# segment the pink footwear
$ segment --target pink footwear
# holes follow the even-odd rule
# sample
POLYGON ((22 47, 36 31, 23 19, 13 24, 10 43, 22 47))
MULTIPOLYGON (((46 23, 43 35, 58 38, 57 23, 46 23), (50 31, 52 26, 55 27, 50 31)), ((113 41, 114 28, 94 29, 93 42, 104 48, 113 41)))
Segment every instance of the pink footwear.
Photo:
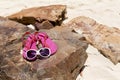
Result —
POLYGON ((55 54, 55 53, 57 50, 57 45, 50 39, 46 33, 42 32, 34 32, 36 33, 31 33, 33 34, 27 33, 25 34, 30 34, 28 37, 24 42, 23 45, 24 46, 23 50, 23 54, 22 54, 25 59, 29 60, 33 60, 37 58, 37 55, 39 55, 44 58, 47 58, 51 55, 55 54), (42 48, 38 49, 37 47, 38 43, 40 44, 41 43, 42 44, 42 48))
POLYGON ((41 40, 42 45, 43 47, 47 47, 50 48, 51 52, 51 54, 54 54, 57 50, 57 45, 50 39, 46 33, 38 33, 38 39, 41 40))

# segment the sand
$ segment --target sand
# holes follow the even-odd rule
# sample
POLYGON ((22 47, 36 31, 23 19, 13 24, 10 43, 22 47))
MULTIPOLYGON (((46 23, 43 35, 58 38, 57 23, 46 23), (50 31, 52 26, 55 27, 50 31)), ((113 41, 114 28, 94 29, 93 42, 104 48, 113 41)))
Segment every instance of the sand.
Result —
MULTIPOLYGON (((0 0, 0 16, 7 16, 11 14, 15 13, 23 9, 30 8, 30 7, 43 6, 55 4, 63 4, 67 5, 67 13, 68 19, 63 22, 65 23, 78 16, 86 16, 94 19, 98 22, 102 24, 106 25, 110 27, 116 27, 120 28, 119 25, 120 27, 120 0, 0 0)), ((85 64, 86 66, 82 73, 82 78, 79 74, 76 80, 120 80, 120 63, 119 63, 116 65, 115 65, 108 59, 103 56, 93 47, 89 45, 88 50, 87 48, 88 58, 85 64)))

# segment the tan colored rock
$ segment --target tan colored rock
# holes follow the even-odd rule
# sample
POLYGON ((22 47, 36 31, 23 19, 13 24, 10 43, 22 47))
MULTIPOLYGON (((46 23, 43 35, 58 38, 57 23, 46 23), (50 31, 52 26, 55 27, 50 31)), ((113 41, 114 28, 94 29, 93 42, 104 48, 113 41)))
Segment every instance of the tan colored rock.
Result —
POLYGON ((82 33, 88 42, 98 49, 102 54, 108 58, 115 64, 117 64, 120 60, 120 29, 113 27, 109 27, 98 23, 92 19, 87 17, 81 16, 79 17, 78 17, 70 21, 67 25, 74 29, 74 30, 80 34, 82 33))
POLYGON ((51 23, 47 20, 40 23, 38 22, 35 22, 34 26, 35 24, 36 28, 35 26, 36 30, 45 29, 50 29, 54 27, 52 24, 53 23, 51 23))
POLYGON ((27 27, 17 23, 16 22, 4 19, 2 20, 0 20, 0 29, 1 31, 0 36, 4 37, 5 38, 5 42, 3 38, 1 41, 5 43, 0 46, 2 47, 0 55, 0 80, 49 80, 75 80, 80 70, 84 64, 87 58, 87 55, 85 51, 87 47, 87 43, 83 41, 80 40, 81 36, 73 32, 72 31, 72 30, 66 27, 56 27, 52 29, 48 30, 40 30, 46 32, 53 41, 55 41, 58 46, 58 49, 55 55, 52 55, 50 58, 42 60, 38 59, 36 61, 30 62, 26 61, 22 56, 20 53, 20 51, 22 47, 20 37, 24 32, 25 31, 29 30, 27 29, 25 30, 23 29, 27 27), (13 24, 16 23, 16 25, 13 24), (18 36, 13 36, 16 35, 18 36), (17 35, 18 34, 20 35, 17 35), (11 37, 12 36, 14 37, 11 37))
POLYGON ((32 24, 36 26, 35 24, 36 22, 41 23, 47 20, 54 26, 56 25, 60 25, 62 22, 66 17, 65 16, 66 10, 66 6, 64 5, 49 5, 51 6, 36 7, 31 8, 27 9, 25 9, 19 12, 12 15, 6 17, 12 20, 14 20, 23 24, 27 25, 32 24))
POLYGON ((20 41, 20 40, 22 36, 26 31, 30 31, 30 29, 24 25, 21 24, 7 19, 2 17, 0 17, 0 46, 9 44, 15 41, 20 41))
POLYGON ((10 71, 15 74, 11 75, 14 76, 15 76, 19 74, 19 73, 16 72, 20 72, 20 68, 19 70, 16 66, 17 63, 15 62, 19 61, 20 57, 20 50, 22 45, 21 40, 22 35, 27 31, 32 31, 29 28, 24 25, 21 24, 7 19, 2 17, 0 17, 0 52, 1 50, 0 55, 0 80, 15 80, 11 77, 12 76, 8 74, 10 73, 6 73, 10 71), (5 69, 3 71, 3 68, 7 68, 5 69))

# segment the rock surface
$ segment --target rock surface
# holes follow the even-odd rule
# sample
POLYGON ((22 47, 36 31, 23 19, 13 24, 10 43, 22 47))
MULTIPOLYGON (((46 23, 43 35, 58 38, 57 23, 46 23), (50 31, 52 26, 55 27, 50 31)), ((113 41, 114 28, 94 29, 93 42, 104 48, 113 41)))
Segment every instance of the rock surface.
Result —
POLYGON ((36 30, 45 29, 50 29, 54 27, 52 24, 53 23, 51 23, 47 20, 42 22, 41 23, 37 22, 36 21, 34 25, 37 26, 35 28, 36 30))
POLYGON ((20 55, 20 51, 22 47, 20 38, 25 31, 29 31, 27 27, 12 21, 4 19, 0 19, 0 28, 1 32, 0 35, 1 39, 0 40, 5 43, 0 43, 1 47, 0 60, 0 80, 75 80, 80 70, 86 61, 87 55, 85 51, 87 47, 87 43, 82 41, 80 41, 81 36, 73 32, 67 28, 65 27, 56 27, 52 29, 48 30, 42 30, 40 31, 45 31, 50 37, 51 38, 55 41, 58 46, 58 50, 56 54, 47 59, 41 60, 37 59, 37 60, 33 62, 29 62, 23 59, 21 53, 20 55), (6 39, 5 40, 5 41, 2 40, 6 39))
POLYGON ((21 36, 27 31, 31 31, 27 28, 29 27, 25 27, 27 26, 21 24, 7 19, 2 17, 0 17, 0 48, 3 48, 3 49, 7 47, 6 46, 15 42, 15 43, 20 42, 21 38, 21 36), (4 48, 3 47, 4 45, 4 48))
MULTIPOLYGON (((12 20, 13 20, 17 21, 26 25, 32 24, 36 26, 36 29, 38 29, 38 24, 37 25, 34 23, 38 22, 37 23, 41 23, 45 21, 49 21, 53 26, 58 25, 60 25, 65 18, 66 8, 66 6, 64 5, 51 5, 49 6, 37 7, 26 9, 14 14, 7 17, 8 18, 12 20)), ((42 29, 45 27, 41 27, 42 29)))
POLYGON ((87 41, 99 50, 102 54, 108 58, 115 64, 117 64, 120 60, 120 30, 118 28, 110 27, 97 23, 97 22, 90 18, 82 16, 81 16, 79 17, 78 17, 70 21, 67 25, 72 26, 70 27, 75 29, 74 30, 80 34, 83 33, 83 34, 87 41))
POLYGON ((12 79, 14 78, 10 77, 14 75, 15 76, 19 74, 13 72, 18 72, 19 70, 19 68, 17 68, 15 63, 20 59, 20 55, 21 43, 21 38, 23 34, 27 31, 33 31, 27 28, 29 27, 25 27, 27 26, 21 24, 7 19, 2 17, 0 17, 0 52, 1 50, 0 57, 0 80, 14 80, 12 79), (13 74, 11 76, 9 72, 8 74, 9 71, 13 74))

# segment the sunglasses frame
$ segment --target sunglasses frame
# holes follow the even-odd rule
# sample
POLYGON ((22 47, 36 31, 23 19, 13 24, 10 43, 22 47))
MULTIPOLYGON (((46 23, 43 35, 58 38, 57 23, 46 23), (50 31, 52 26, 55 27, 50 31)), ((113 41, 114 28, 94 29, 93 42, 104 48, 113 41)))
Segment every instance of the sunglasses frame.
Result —
POLYGON ((39 56, 43 58, 47 58, 50 57, 51 53, 51 50, 49 48, 45 47, 44 48, 40 48, 39 50, 33 49, 31 49, 27 50, 25 54, 26 54, 26 59, 31 60, 33 60, 37 58, 37 56, 39 56), (49 51, 49 52, 48 56, 45 56, 41 55, 40 51, 41 50, 43 49, 48 49, 49 51), (32 58, 28 57, 28 52, 32 50, 36 52, 36 53, 34 57, 32 58))

